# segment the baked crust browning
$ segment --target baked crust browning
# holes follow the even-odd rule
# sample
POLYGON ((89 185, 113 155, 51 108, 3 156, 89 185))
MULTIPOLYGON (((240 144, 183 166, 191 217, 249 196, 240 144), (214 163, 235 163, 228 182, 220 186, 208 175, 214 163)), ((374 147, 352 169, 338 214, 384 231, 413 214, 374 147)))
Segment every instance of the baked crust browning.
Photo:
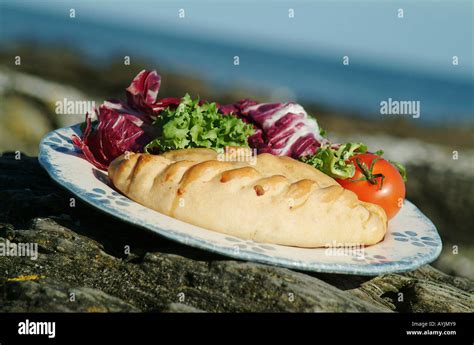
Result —
POLYGON ((383 240, 387 227, 387 219, 384 210, 376 205, 360 201, 354 193, 341 187, 335 180, 306 164, 288 157, 280 157, 269 154, 261 154, 253 158, 255 164, 239 161, 221 161, 213 149, 184 149, 168 152, 162 155, 134 154, 122 155, 113 161, 109 168, 109 177, 117 189, 138 203, 175 218, 207 229, 255 241, 301 247, 321 247, 333 245, 371 245, 383 240))

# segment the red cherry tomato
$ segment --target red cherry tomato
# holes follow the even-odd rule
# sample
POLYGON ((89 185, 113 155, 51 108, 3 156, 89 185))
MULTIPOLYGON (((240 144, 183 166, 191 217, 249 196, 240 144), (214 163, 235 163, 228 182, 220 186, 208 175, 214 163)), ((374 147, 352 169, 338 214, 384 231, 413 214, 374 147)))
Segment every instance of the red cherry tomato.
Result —
POLYGON ((386 160, 377 155, 369 153, 354 155, 350 160, 355 165, 356 169, 353 178, 343 179, 337 179, 338 183, 345 188, 350 190, 357 194, 359 200, 369 202, 380 206, 385 210, 388 219, 393 218, 399 211, 405 198, 405 184, 402 177, 396 167, 386 160))

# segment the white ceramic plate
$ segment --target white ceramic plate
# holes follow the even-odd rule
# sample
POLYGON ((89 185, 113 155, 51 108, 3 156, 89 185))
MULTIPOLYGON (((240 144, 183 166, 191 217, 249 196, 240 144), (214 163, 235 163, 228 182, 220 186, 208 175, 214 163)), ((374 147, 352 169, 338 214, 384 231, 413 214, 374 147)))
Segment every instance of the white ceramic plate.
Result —
POLYGON ((98 170, 85 160, 72 144, 70 138, 73 133, 80 134, 80 127, 76 126, 58 129, 46 135, 40 143, 39 162, 54 180, 89 204, 115 217, 181 243, 239 259, 253 261, 303 270, 349 274, 372 275, 413 270, 436 259, 441 251, 442 243, 435 227, 431 221, 419 211, 415 205, 407 200, 398 215, 389 222, 388 232, 383 241, 376 245, 356 250, 352 249, 328 249, 322 248, 310 249, 259 243, 245 240, 204 229, 167 216, 147 208, 127 198, 114 190, 105 172, 98 170))

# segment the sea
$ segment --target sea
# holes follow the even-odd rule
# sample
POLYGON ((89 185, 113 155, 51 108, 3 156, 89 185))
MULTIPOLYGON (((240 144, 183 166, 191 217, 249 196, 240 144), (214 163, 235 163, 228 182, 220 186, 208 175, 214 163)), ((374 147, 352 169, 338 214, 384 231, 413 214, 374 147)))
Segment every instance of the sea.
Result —
POLYGON ((252 99, 252 90, 267 91, 275 98, 283 101, 292 100, 305 103, 313 103, 332 110, 351 114, 367 119, 383 116, 406 116, 408 120, 424 126, 434 125, 474 123, 474 82, 472 75, 464 77, 435 74, 410 69, 396 68, 371 63, 362 59, 351 59, 349 65, 342 64, 342 59, 321 55, 275 49, 220 39, 185 35, 171 30, 131 28, 124 23, 115 24, 81 18, 73 22, 68 18, 44 12, 11 6, 3 6, 1 15, 0 48, 12 43, 33 42, 43 45, 55 45, 62 44, 75 48, 86 58, 103 61, 125 55, 143 58, 173 72, 189 73, 221 88, 240 86, 249 91, 248 97, 252 99), (408 114, 381 115, 381 101, 419 101, 421 115, 417 118, 408 114), (236 55, 239 63, 235 64, 236 55))

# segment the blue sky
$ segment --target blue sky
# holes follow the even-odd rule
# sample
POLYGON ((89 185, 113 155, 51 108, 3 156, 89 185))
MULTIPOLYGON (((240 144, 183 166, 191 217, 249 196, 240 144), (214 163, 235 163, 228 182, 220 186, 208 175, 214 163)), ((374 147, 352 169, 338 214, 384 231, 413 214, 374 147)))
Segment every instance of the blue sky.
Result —
POLYGON ((179 32, 189 36, 201 35, 279 49, 301 51, 338 58, 344 55, 364 59, 375 64, 397 66, 467 78, 474 76, 473 59, 473 1, 422 1, 418 0, 398 1, 259 1, 244 0, 218 1, 163 1, 141 0, 136 1, 110 0, 54 1, 2 0, 2 2, 67 15, 70 8, 76 9, 76 15, 126 25, 179 32), (182 7, 186 12, 186 19, 178 19, 178 11, 182 7), (454 67, 451 62, 454 55, 459 56, 459 65, 454 67), (293 8, 296 13, 293 19, 288 18, 288 8, 293 8), (404 9, 404 19, 398 18, 398 8, 404 9))

